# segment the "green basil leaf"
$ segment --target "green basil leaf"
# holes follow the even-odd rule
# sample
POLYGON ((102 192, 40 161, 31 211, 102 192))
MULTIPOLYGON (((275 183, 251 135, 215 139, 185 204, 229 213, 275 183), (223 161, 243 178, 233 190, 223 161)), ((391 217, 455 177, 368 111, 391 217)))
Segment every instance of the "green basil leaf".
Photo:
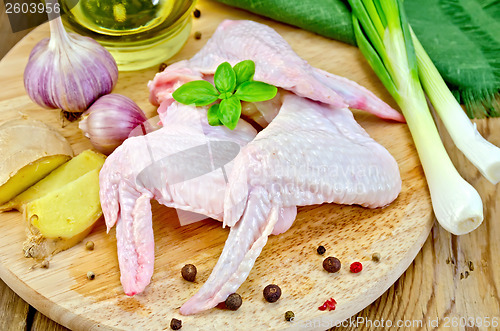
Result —
POLYGON ((172 95, 174 99, 180 103, 187 105, 195 104, 197 106, 205 106, 210 104, 214 102, 218 99, 219 94, 213 85, 206 81, 202 80, 198 80, 190 82, 184 84, 174 91, 172 95))
POLYGON ((207 113, 207 116, 209 125, 213 126, 217 126, 222 125, 222 123, 219 119, 218 116, 219 104, 213 104, 209 109, 207 113))
POLYGON ((275 96, 277 92, 277 88, 274 86, 266 83, 255 81, 248 81, 250 82, 245 82, 240 85, 234 95, 238 97, 240 100, 250 102, 257 102, 269 100, 275 96))
POLYGON ((218 113, 218 117, 223 124, 227 127, 232 130, 236 127, 239 119, 241 115, 241 102, 237 97, 233 96, 229 98, 222 100, 219 106, 218 113))
POLYGON ((253 77, 255 72, 255 65, 254 61, 250 60, 246 60, 238 63, 232 68, 234 69, 236 76, 236 86, 239 86, 241 83, 252 80, 253 77))
POLYGON ((236 74, 231 66, 228 62, 224 62, 217 67, 214 77, 214 82, 217 89, 220 93, 229 92, 233 92, 236 86, 236 74))
POLYGON ((222 93, 219 95, 219 99, 226 99, 232 96, 234 94, 231 92, 224 92, 226 93, 222 93))

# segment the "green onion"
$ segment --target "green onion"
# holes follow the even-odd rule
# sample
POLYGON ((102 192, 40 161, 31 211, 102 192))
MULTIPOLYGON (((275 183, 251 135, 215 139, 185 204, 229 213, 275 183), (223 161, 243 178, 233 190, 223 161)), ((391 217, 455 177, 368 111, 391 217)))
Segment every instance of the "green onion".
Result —
POLYGON ((500 148, 492 144, 481 136, 477 130, 475 125, 471 122, 449 89, 433 63, 412 31, 412 37, 416 52, 420 79, 425 90, 435 109, 445 126, 452 139, 457 147, 482 174, 487 179, 493 184, 497 184, 500 180, 500 148))
POLYGON ((476 190, 459 175, 446 152, 431 114, 419 79, 417 61, 410 28, 404 13, 402 3, 397 0, 349 0, 353 11, 353 19, 355 35, 359 48, 384 85, 399 105, 407 122, 414 141, 428 183, 435 215, 440 224, 447 230, 456 235, 468 233, 480 225, 483 219, 482 201, 476 190))

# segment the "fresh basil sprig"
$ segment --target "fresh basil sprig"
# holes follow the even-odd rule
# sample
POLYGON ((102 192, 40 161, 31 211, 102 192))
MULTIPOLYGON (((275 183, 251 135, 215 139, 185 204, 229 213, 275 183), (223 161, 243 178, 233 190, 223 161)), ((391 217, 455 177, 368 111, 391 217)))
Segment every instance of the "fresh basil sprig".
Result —
POLYGON ((173 93, 173 98, 180 103, 188 105, 207 106, 213 103, 210 107, 207 113, 208 123, 213 126, 224 125, 232 130, 235 128, 241 115, 241 101, 253 102, 257 102, 269 100, 276 96, 277 91, 276 87, 263 82, 253 81, 253 77, 255 72, 255 63, 251 60, 246 60, 238 63, 233 67, 227 62, 220 64, 215 71, 214 82, 215 87, 207 81, 203 80, 194 81, 184 84, 173 93), (214 103, 220 98, 220 103, 214 103))

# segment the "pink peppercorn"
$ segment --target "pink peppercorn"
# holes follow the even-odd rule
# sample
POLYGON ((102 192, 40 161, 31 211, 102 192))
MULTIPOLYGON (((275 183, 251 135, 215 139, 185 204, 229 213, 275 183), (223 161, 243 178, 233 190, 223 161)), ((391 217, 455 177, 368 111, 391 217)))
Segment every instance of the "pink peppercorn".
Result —
POLYGON ((325 302, 322 306, 321 306, 317 308, 321 311, 324 311, 328 309, 329 311, 337 309, 336 308, 336 306, 337 302, 332 298, 331 298, 326 301, 325 302))
POLYGON ((362 271, 363 267, 361 263, 359 262, 353 262, 350 266, 350 271, 353 273, 360 273, 358 272, 362 271))

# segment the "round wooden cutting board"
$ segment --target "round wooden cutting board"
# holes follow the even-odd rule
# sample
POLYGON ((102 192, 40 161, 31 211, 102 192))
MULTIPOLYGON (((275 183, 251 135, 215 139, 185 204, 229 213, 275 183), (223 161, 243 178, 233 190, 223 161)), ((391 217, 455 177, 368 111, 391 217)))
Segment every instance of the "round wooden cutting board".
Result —
MULTIPOLYGON (((218 221, 208 220, 181 227, 175 210, 153 203, 153 216, 156 260, 152 281, 144 293, 131 297, 125 296, 120 284, 114 230, 107 234, 102 219, 84 242, 53 257, 49 269, 33 268, 33 260, 23 257, 22 244, 25 238, 24 222, 20 212, 0 213, 0 277, 21 297, 50 318, 74 330, 112 329, 129 330, 168 330, 171 318, 181 318, 184 330, 304 329, 326 329, 358 312, 384 293, 408 267, 428 236, 433 220, 430 199, 425 180, 410 134, 405 124, 387 122, 365 113, 355 111, 356 118, 372 137, 388 149, 398 162, 403 182, 402 193, 390 206, 378 209, 331 204, 301 207, 293 227, 282 235, 270 237, 248 278, 238 290, 243 299, 243 305, 237 312, 216 308, 194 316, 180 316, 178 307, 197 291, 208 277, 222 250, 228 232, 218 221), (279 284, 283 294, 279 301, 271 304, 264 301, 262 289, 269 283, 279 284), (343 263, 340 273, 329 275, 321 266, 326 256, 337 256, 343 263), (180 275, 181 266, 188 263, 196 264, 199 275, 194 283, 185 282, 180 275), (336 311, 319 311, 318 307, 331 297, 337 301, 336 311), (363 262, 363 271, 357 274, 349 273, 349 264, 355 261, 363 262), (295 312, 295 322, 285 322, 284 313, 289 310, 295 312), (325 245, 327 252, 323 257, 316 253, 317 245, 325 245), (84 250, 87 239, 95 243, 95 251, 84 250), (93 271, 97 277, 90 282, 86 277, 87 271, 93 271), (371 261, 374 252, 381 254, 380 262, 371 261)), ((314 66, 351 79, 363 85, 395 107, 394 103, 356 48, 213 2, 200 1, 201 19, 195 19, 192 34, 196 31, 203 33, 201 40, 190 39, 182 50, 169 63, 190 57, 198 51, 223 19, 252 19, 272 26, 290 43, 295 51, 314 66)), ((22 79, 29 52, 37 42, 48 35, 48 25, 43 25, 28 35, 0 62, 0 122, 23 116, 41 120, 57 128, 71 143, 76 154, 91 146, 75 124, 63 121, 57 110, 45 110, 30 101, 24 90, 22 79)), ((147 82, 154 77, 157 67, 142 71, 121 73, 115 92, 130 96, 152 117, 156 111, 148 102, 147 82)))

